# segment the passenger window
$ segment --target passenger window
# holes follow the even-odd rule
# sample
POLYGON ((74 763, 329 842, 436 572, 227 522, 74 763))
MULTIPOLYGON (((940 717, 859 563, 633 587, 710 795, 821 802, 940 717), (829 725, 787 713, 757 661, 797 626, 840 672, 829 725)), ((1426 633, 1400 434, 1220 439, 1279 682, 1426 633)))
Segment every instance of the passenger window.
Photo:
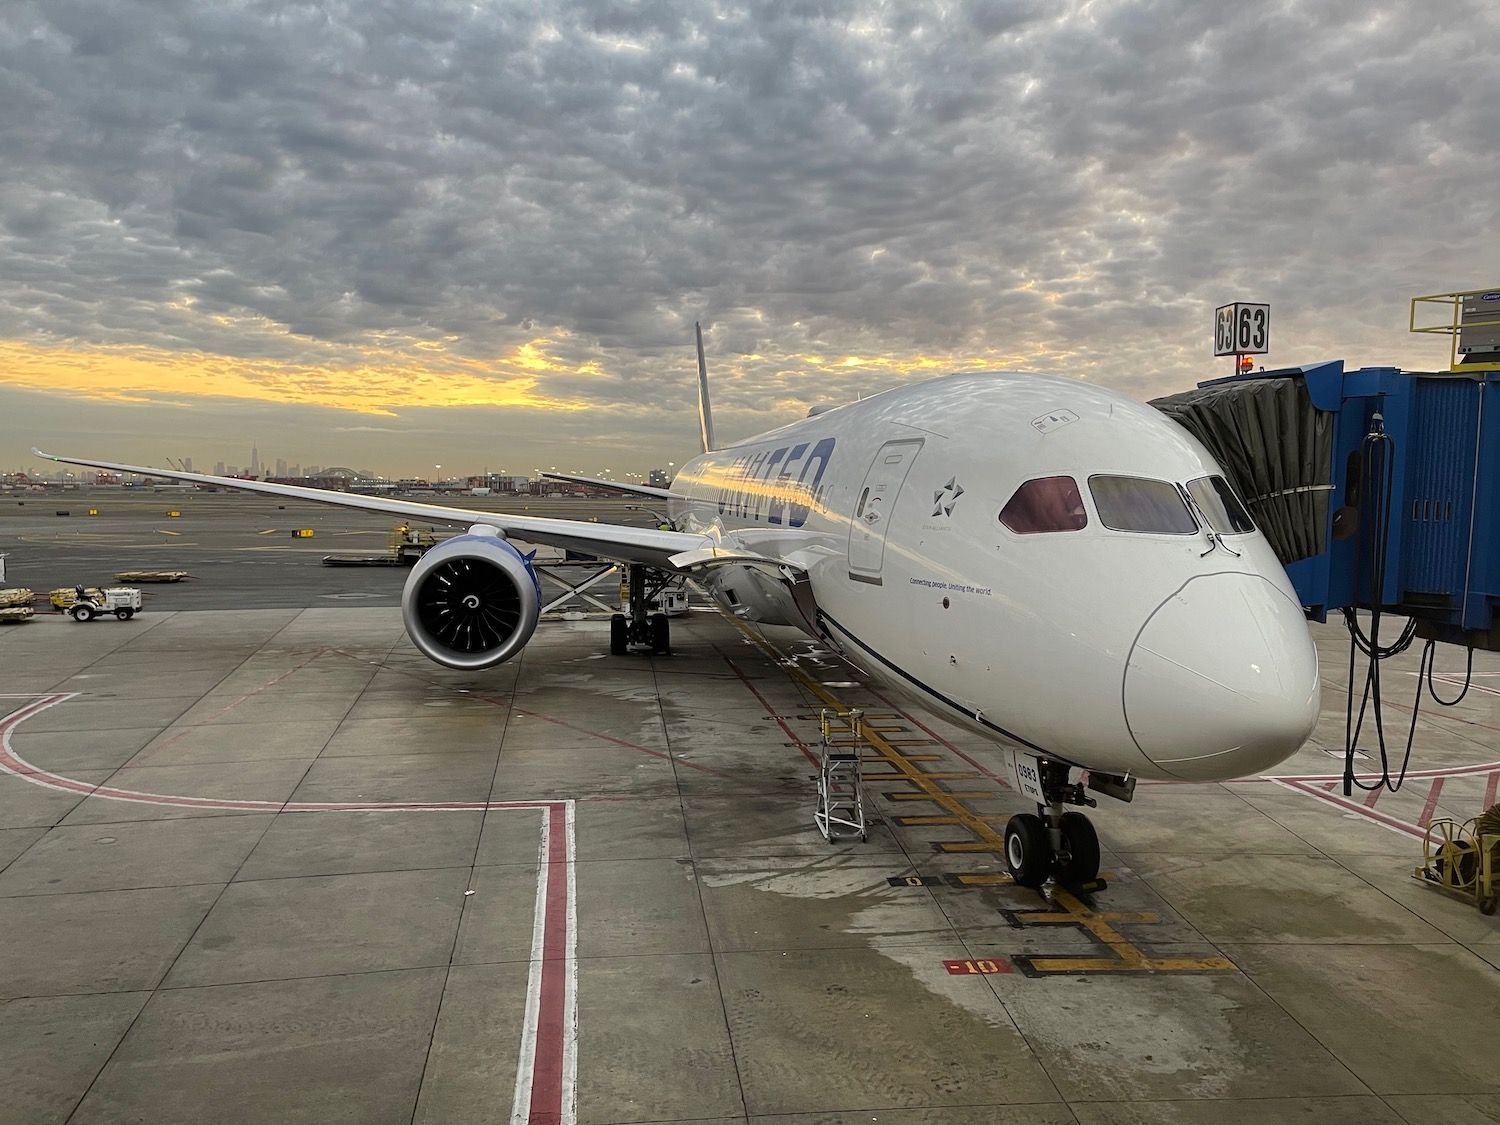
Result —
POLYGON ((1027 481, 1014 493, 1000 514, 999 521, 1016 534, 1028 534, 1075 531, 1086 527, 1088 519, 1077 483, 1070 476, 1054 476, 1027 481))
POLYGON ((1228 482, 1222 476, 1214 475, 1194 479, 1185 486, 1189 494, 1208 520, 1212 529, 1221 534, 1240 534, 1255 531, 1253 521, 1228 482))
POLYGON ((1096 475, 1089 478, 1090 490, 1101 521, 1108 528, 1119 531, 1160 534, 1194 534, 1200 529, 1177 486, 1170 482, 1123 476, 1096 475))

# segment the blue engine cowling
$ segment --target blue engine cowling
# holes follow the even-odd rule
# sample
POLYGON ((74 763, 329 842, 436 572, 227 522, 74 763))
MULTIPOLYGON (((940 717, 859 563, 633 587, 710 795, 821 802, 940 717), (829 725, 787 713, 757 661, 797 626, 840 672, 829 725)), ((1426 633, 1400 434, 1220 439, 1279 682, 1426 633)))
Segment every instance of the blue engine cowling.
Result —
POLYGON ((410 639, 425 656, 447 667, 468 670, 488 668, 509 659, 522 649, 534 633, 540 614, 540 586, 528 555, 523 555, 494 528, 478 524, 463 535, 454 537, 431 549, 416 563, 405 585, 402 600, 403 621, 410 639))

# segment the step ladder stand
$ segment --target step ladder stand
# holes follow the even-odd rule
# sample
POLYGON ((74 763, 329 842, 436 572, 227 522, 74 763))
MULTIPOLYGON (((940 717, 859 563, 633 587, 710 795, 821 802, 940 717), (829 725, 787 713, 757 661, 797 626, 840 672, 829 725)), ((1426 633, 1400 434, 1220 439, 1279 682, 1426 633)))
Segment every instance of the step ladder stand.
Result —
POLYGON ((825 707, 820 713, 821 745, 817 808, 814 819, 819 830, 829 843, 857 837, 863 842, 868 840, 861 769, 861 752, 869 746, 865 733, 863 711, 855 709, 845 712, 825 707))

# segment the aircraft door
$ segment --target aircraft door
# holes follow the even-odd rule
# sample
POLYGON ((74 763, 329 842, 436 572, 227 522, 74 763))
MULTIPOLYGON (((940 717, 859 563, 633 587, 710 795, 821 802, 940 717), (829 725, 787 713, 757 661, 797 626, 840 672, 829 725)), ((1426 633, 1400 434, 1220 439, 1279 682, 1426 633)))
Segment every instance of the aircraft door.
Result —
POLYGON ((890 522, 902 486, 923 443, 923 438, 892 440, 881 446, 874 458, 856 498, 851 520, 848 547, 849 576, 856 580, 880 585, 884 551, 890 522))

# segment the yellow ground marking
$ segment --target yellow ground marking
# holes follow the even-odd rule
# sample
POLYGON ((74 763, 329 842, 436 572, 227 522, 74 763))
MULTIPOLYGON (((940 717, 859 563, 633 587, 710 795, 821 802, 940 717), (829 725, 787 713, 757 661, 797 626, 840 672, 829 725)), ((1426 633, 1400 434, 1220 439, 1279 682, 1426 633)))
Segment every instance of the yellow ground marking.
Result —
POLYGON ((1035 973, 1063 972, 1158 971, 1233 971, 1236 965, 1227 958, 1150 958, 1121 934, 1111 923, 1152 923, 1161 921, 1155 913, 1147 912, 1095 911, 1066 890, 1054 887, 1052 895, 1054 904, 1062 904, 1062 911, 1015 912, 1013 916, 1024 924, 1064 924, 1081 926, 1114 955, 1109 957, 1048 957, 1031 955, 1015 959, 1035 973))
MULTIPOLYGON (((1018 956, 1012 959, 1035 975, 1062 972, 1162 971, 1233 971, 1236 965, 1226 958, 1151 958, 1122 935, 1111 923, 1158 923, 1157 915, 1146 912, 1097 912, 1062 887, 1054 887, 1051 900, 1063 910, 1008 913, 1023 924, 1065 924, 1081 926, 1110 951, 1111 956, 1089 957, 1018 956)), ((997 796, 994 792, 946 790, 937 781, 978 779, 979 772, 923 771, 914 757, 906 757, 880 729, 869 724, 871 718, 900 718, 886 713, 865 713, 864 738, 876 754, 862 759, 889 765, 896 772, 862 775, 865 782, 905 781, 918 791, 885 794, 891 800, 928 800, 945 811, 929 823, 962 825, 977 838, 970 841, 941 841, 934 844, 943 853, 1005 853, 1003 832, 990 823, 1001 818, 975 814, 963 802, 997 796)), ((852 709, 799 667, 781 665, 825 706, 845 713, 852 709)), ((782 658, 767 642, 737 618, 725 615, 767 657, 780 663, 782 658)), ((959 876, 962 882, 980 884, 1012 883, 1009 875, 959 876)), ((922 817, 902 817, 904 823, 922 822, 922 817)), ((819 715, 797 716, 818 722, 819 715)), ((935 756, 922 756, 922 760, 935 760, 935 756)))
MULTIPOLYGON (((996 799, 1000 794, 990 791, 948 791, 947 796, 957 800, 996 799)), ((926 793, 916 792, 892 792, 884 794, 886 799, 896 801, 926 801, 930 799, 926 793)))
MULTIPOLYGON (((864 774, 865 782, 903 781, 912 785, 927 799, 938 805, 981 840, 985 846, 974 850, 991 850, 1003 855, 1004 844, 1003 835, 981 817, 969 810, 961 801, 937 783, 946 780, 971 780, 980 776, 974 772, 926 772, 905 756, 879 731, 865 727, 867 743, 894 772, 887 774, 864 774)), ((800 668, 794 665, 786 670, 826 707, 846 712, 851 708, 800 668)), ((779 655, 760 636, 731 615, 731 620, 762 653, 772 660, 780 660, 779 655)), ((901 718, 888 712, 868 712, 864 718, 901 718)))

